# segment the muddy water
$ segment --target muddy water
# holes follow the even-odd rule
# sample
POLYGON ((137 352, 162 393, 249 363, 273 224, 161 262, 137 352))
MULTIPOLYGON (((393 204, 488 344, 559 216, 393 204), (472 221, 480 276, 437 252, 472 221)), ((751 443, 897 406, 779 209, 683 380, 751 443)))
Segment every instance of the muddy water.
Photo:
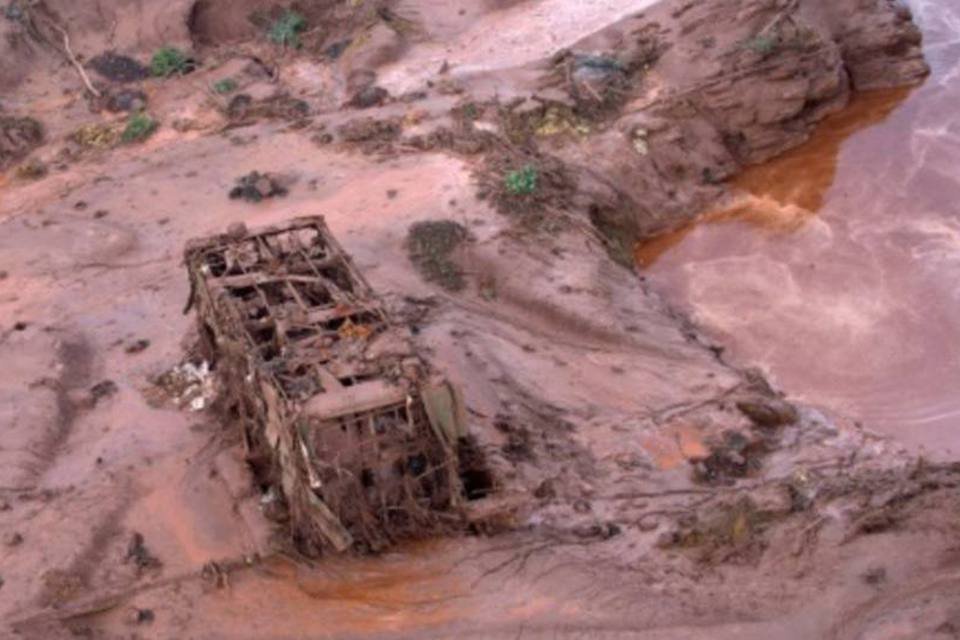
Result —
POLYGON ((842 413, 936 457, 960 454, 960 207, 960 110, 960 6, 948 0, 919 0, 912 5, 925 36, 925 51, 934 73, 925 85, 911 92, 896 91, 861 95, 847 110, 829 120, 809 144, 769 164, 750 170, 737 181, 739 195, 721 210, 707 214, 702 223, 639 249, 638 260, 657 289, 727 346, 730 360, 765 368, 778 383, 800 398, 842 413))

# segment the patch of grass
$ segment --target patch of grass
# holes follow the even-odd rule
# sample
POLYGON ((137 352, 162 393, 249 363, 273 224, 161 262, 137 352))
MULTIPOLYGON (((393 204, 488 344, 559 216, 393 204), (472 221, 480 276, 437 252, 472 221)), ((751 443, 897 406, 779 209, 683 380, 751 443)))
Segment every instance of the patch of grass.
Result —
POLYGON ((526 196, 534 194, 537 190, 538 186, 539 173, 535 167, 528 165, 521 169, 509 171, 504 178, 504 185, 506 192, 514 196, 526 196))
POLYGON ((174 47, 167 46, 156 51, 151 60, 151 72, 153 76, 166 78, 176 74, 182 74, 188 71, 190 64, 189 58, 181 51, 174 47))
POLYGON ((269 30, 268 35, 271 41, 281 46, 297 49, 301 48, 300 33, 306 29, 307 25, 306 17, 292 10, 288 10, 279 18, 273 23, 269 30))
POLYGON ((158 127, 158 123, 151 117, 147 114, 141 112, 133 115, 129 118, 121 136, 122 142, 127 143, 142 142, 149 138, 155 132, 158 127))
POLYGON ((225 95, 233 92, 237 90, 238 86, 237 82, 231 78, 225 78, 220 80, 213 85, 213 88, 215 92, 221 95, 225 95))
POLYGON ((450 291, 458 291, 464 289, 465 283, 463 271, 452 259, 452 253, 468 238, 467 230, 457 222, 450 220, 430 220, 416 223, 409 228, 407 240, 407 247, 410 260, 426 281, 437 284, 450 291))

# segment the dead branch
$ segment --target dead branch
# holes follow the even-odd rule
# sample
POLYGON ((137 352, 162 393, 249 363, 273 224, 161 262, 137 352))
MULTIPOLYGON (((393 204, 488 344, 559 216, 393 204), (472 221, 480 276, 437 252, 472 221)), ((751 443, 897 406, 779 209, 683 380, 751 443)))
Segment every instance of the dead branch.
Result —
POLYGON ((89 77, 84 69, 75 56, 71 48, 69 35, 66 30, 59 25, 51 22, 51 26, 60 33, 63 39, 63 43, 64 53, 75 68, 87 89, 94 97, 98 98, 102 97, 102 93, 94 87, 89 77))

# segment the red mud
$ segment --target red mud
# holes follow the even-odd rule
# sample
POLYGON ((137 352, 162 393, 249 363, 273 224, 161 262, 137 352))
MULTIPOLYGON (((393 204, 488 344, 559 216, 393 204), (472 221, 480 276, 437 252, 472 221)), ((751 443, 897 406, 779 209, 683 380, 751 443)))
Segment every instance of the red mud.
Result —
MULTIPOLYGON (((772 64, 756 66, 764 45, 741 46, 784 9, 770 2, 492 2, 469 7, 414 0, 351 16, 357 21, 305 34, 306 51, 281 51, 259 36, 228 48, 203 44, 250 35, 241 24, 207 25, 195 51, 203 66, 188 76, 141 83, 160 131, 143 144, 106 148, 79 144, 72 134, 86 124, 122 128, 125 116, 92 111, 76 71, 57 50, 35 42, 13 52, 24 67, 0 76, 4 111, 36 117, 47 127, 47 142, 30 156, 51 168, 43 179, 0 173, 0 475, 0 623, 11 638, 176 638, 429 637, 853 638, 950 636, 960 625, 956 547, 960 481, 954 466, 931 466, 904 455, 898 442, 801 403, 793 410, 757 373, 729 366, 729 355, 768 366, 778 359, 751 355, 744 345, 769 345, 840 372, 858 368, 842 341, 800 329, 822 326, 825 309, 855 329, 873 300, 802 299, 784 311, 793 333, 766 341, 764 331, 717 332, 716 313, 657 273, 684 273, 696 266, 678 253, 709 229, 776 246, 776 254, 803 257, 841 216, 828 214, 837 188, 822 193, 830 176, 885 211, 942 205, 955 185, 935 172, 912 171, 908 153, 890 153, 882 172, 871 144, 850 167, 846 142, 836 160, 809 162, 811 148, 833 157, 840 130, 780 162, 748 171, 739 184, 790 184, 768 196, 823 208, 792 234, 756 233, 742 221, 698 226, 654 264, 653 286, 607 256, 614 240, 632 241, 637 232, 679 227, 726 191, 722 181, 753 161, 795 145, 851 95, 840 70, 849 68, 857 86, 904 82, 923 72, 907 16, 887 3, 806 1, 790 18, 814 30, 782 33, 816 45, 814 59, 787 48, 772 64), (189 355, 194 319, 180 315, 189 290, 181 258, 184 242, 241 222, 253 228, 303 214, 321 214, 392 313, 415 329, 417 347, 465 391, 470 427, 494 478, 506 532, 474 532, 397 548, 375 557, 326 557, 312 563, 298 556, 285 529, 268 519, 272 498, 253 483, 230 421, 161 401, 155 380, 189 355), (555 55, 562 47, 574 52, 569 69, 615 93, 589 127, 518 142, 506 140, 511 118, 546 117, 531 95, 573 106, 593 89, 556 79, 555 55), (408 228, 427 220, 452 220, 470 232, 453 256, 466 286, 454 294, 425 281, 408 257, 408 228), (477 184, 503 185, 504 158, 555 168, 556 188, 503 216, 477 184), (227 76, 258 106, 304 99, 310 115, 285 120, 266 109, 243 123, 226 117, 227 100, 210 89, 227 76), (624 82, 609 82, 611 49, 643 54, 654 31, 670 48, 624 82), (281 178, 289 195, 252 203, 227 198, 237 178, 255 171, 281 178), (366 148, 335 136, 341 125, 361 117, 398 122, 399 133, 366 148), (408 141, 456 124, 472 102, 478 119, 428 152, 408 141), (713 72, 742 71, 700 102, 672 99, 713 72), (384 104, 359 111, 346 106, 357 84, 372 81, 391 92, 384 104), (356 36, 336 61, 312 48, 340 35, 356 36), (690 304, 706 335, 663 300, 690 304), (743 142, 722 134, 740 116, 743 142), (818 81, 791 83, 797 67, 818 81), (899 175, 910 190, 887 190, 899 175), (484 102, 499 90, 503 105, 484 102)), ((84 61, 112 47, 145 62, 162 41, 190 48, 189 2, 157 7, 103 0, 91 7, 51 1, 84 61)), ((906 149, 950 167, 951 103, 924 87, 905 100, 878 148, 906 149)), ((766 261, 723 271, 702 290, 730 297, 728 318, 763 319, 763 310, 723 288, 744 284, 759 296, 771 270, 766 261)), ((892 232, 933 234, 915 252, 948 260, 955 233, 948 219, 888 217, 892 232)), ((937 86, 950 87, 955 37, 925 18, 937 86)), ((847 131, 894 106, 865 99, 830 124, 847 131)), ((879 277, 865 258, 838 265, 869 283, 912 271, 903 257, 879 277)), ((947 351, 956 337, 922 322, 910 327, 947 351)), ((929 291, 908 278, 895 290, 919 310, 929 291)), ((796 386, 814 405, 830 405, 830 388, 808 393, 801 378, 796 386)), ((880 358, 865 372, 874 377, 894 362, 880 358)), ((804 292, 783 287, 767 306, 804 292)), ((868 344, 888 349, 881 333, 868 344)), ((934 361, 925 341, 920 359, 934 361)))
POLYGON ((861 421, 865 426, 896 436, 936 458, 949 460, 960 446, 955 433, 958 422, 956 389, 960 381, 956 350, 957 295, 949 281, 954 270, 956 181, 946 176, 956 150, 950 132, 956 123, 946 104, 958 93, 955 63, 946 52, 956 50, 955 16, 934 3, 924 3, 922 17, 930 33, 927 44, 935 74, 925 87, 912 92, 894 91, 859 97, 847 110, 827 120, 811 142, 771 162, 747 170, 733 182, 737 193, 730 203, 701 217, 704 225, 692 225, 639 247, 636 256, 658 289, 728 347, 736 361, 759 364, 795 394, 861 421), (752 274, 748 279, 730 280, 733 271, 752 274))

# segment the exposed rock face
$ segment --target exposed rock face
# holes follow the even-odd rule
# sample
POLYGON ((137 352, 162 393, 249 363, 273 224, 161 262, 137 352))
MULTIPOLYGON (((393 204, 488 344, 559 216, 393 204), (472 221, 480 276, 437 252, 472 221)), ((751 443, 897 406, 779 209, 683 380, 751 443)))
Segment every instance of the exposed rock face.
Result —
MULTIPOLYGON (((573 52, 604 51, 629 71, 634 61, 624 57, 623 51, 651 50, 650 39, 672 39, 672 46, 657 49, 658 58, 630 71, 622 110, 611 128, 589 139, 587 177, 581 185, 594 223, 626 251, 635 239, 651 236, 684 223, 723 193, 720 183, 745 165, 761 162, 805 141, 820 120, 847 105, 852 91, 910 84, 921 80, 928 72, 920 46, 921 37, 908 11, 891 0, 718 0, 713 2, 665 3, 648 14, 634 17, 581 42, 573 52)), ((583 151, 577 148, 566 157, 570 163, 582 163, 583 151)), ((583 90, 567 87, 570 101, 582 100, 583 90)))
POLYGON ((863 90, 903 85, 918 81, 928 74, 929 69, 923 57, 921 46, 922 37, 919 30, 913 22, 910 10, 896 0, 849 0, 835 3, 823 3, 824 23, 838 44, 847 70, 856 89, 863 90))

